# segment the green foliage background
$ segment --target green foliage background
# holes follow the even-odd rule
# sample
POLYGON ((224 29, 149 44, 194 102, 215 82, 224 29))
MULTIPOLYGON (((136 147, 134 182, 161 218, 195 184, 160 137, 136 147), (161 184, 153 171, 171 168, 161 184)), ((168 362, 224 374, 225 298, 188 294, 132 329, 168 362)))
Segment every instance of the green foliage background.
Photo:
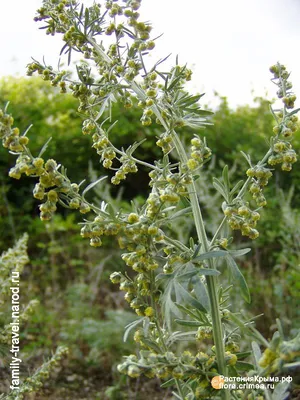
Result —
MULTIPOLYGON (((114 242, 107 243, 102 249, 94 250, 80 238, 78 223, 81 217, 62 209, 52 222, 45 224, 39 220, 36 200, 32 196, 33 185, 29 179, 13 180, 8 177, 8 171, 14 163, 14 157, 0 147, 0 251, 6 250, 24 232, 29 232, 29 253, 31 264, 25 270, 23 282, 29 300, 33 295, 41 300, 41 307, 24 333, 25 353, 54 347, 58 344, 73 344, 73 359, 84 365, 95 365, 101 360, 110 370, 131 345, 121 343, 122 328, 135 317, 131 312, 118 312, 126 307, 123 298, 109 282, 108 277, 111 272, 125 267, 119 261, 117 246, 114 242), (102 339, 96 334, 102 330, 102 339)), ((269 207, 264 211, 260 230, 265 233, 256 241, 252 254, 243 265, 243 271, 250 285, 252 296, 251 313, 257 314, 265 312, 265 319, 257 325, 267 337, 271 332, 265 329, 272 324, 277 316, 282 318, 288 332, 300 325, 298 308, 300 283, 299 269, 300 203, 300 171, 297 165, 290 174, 275 170, 273 182, 268 186, 269 207), (290 196, 275 196, 281 187, 290 196)), ((91 148, 92 142, 91 137, 81 135, 81 119, 77 112, 77 100, 68 94, 62 95, 47 83, 38 78, 17 78, 7 77, 0 80, 0 107, 10 100, 9 110, 14 116, 16 125, 23 131, 33 124, 28 134, 31 140, 33 154, 37 155, 46 141, 52 136, 46 155, 62 162, 68 169, 68 175, 74 183, 89 177, 89 166, 92 165, 97 176, 109 174, 101 168, 96 152, 91 148)), ((265 152, 264 142, 271 136, 273 119, 269 111, 269 102, 262 98, 255 98, 255 106, 244 105, 231 110, 226 97, 219 97, 220 103, 212 117, 213 125, 207 127, 203 132, 214 155, 210 165, 205 166, 202 172, 205 176, 206 186, 199 187, 199 198, 206 196, 206 204, 213 204, 215 192, 210 183, 210 169, 214 166, 214 175, 220 175, 224 164, 234 165, 234 176, 236 181, 243 178, 246 162, 240 151, 248 152, 254 160, 260 159, 265 152)), ((139 158, 152 162, 159 149, 154 144, 156 140, 155 129, 145 128, 139 123, 140 111, 134 108, 130 111, 117 107, 114 111, 118 117, 118 123, 112 134, 116 135, 115 146, 122 147, 142 139, 146 136, 148 140, 137 150, 139 158)), ((146 196, 148 184, 148 174, 142 169, 138 174, 129 177, 120 202, 126 207, 126 201, 146 196)), ((208 227, 218 215, 219 209, 205 208, 208 227)), ((116 196, 119 191, 107 184, 101 193, 116 196)), ((295 133, 295 148, 299 148, 300 132, 295 133)), ((182 129, 182 135, 188 139, 192 136, 188 129, 182 129)), ((177 235, 184 235, 188 225, 183 224, 177 235)))

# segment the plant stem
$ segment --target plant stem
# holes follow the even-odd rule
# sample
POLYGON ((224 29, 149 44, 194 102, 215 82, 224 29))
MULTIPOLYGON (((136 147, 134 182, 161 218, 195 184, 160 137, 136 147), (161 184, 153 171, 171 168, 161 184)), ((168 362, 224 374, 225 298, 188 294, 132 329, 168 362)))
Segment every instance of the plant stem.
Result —
MULTIPOLYGON (((210 301, 213 330, 214 344, 215 342, 217 360, 219 373, 225 376, 227 375, 227 370, 225 358, 225 348, 223 338, 223 332, 219 307, 219 303, 217 289, 217 281, 215 276, 206 276, 207 287, 210 301)), ((209 252, 209 243, 207 237, 200 207, 194 182, 188 186, 189 196, 194 217, 195 225, 199 241, 202 244, 204 252, 209 252)), ((182 163, 185 165, 188 159, 184 148, 176 132, 172 130, 173 141, 182 163)), ((222 394, 224 399, 228 400, 230 395, 226 390, 222 394)), ((215 268, 215 264, 213 260, 208 260, 210 268, 215 268)))
POLYGON ((182 389, 180 383, 178 379, 175 379, 176 385, 178 392, 182 399, 183 400, 184 400, 184 395, 182 391, 182 389))
POLYGON ((226 215, 221 222, 211 241, 211 246, 213 246, 214 245, 217 238, 219 234, 227 220, 227 219, 226 215))

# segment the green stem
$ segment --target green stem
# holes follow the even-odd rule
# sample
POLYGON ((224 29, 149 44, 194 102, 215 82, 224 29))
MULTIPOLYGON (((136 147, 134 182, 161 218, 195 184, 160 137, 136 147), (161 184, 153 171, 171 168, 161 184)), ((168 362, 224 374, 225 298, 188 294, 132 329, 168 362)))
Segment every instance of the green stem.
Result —
POLYGON ((166 352, 167 351, 167 347, 163 336, 163 332, 162 332, 160 323, 159 319, 160 313, 158 307, 157 300, 156 302, 153 294, 155 289, 155 278, 154 271, 151 271, 150 274, 151 297, 151 305, 152 307, 155 311, 156 318, 154 320, 157 330, 161 345, 162 346, 164 351, 166 352))
POLYGON ((211 241, 210 245, 212 246, 214 245, 217 238, 220 232, 225 224, 227 220, 227 219, 226 215, 221 222, 214 235, 211 241))
POLYGON ((264 164, 272 153, 273 153, 272 149, 269 149, 263 158, 258 164, 259 165, 264 164))
MULTIPOLYGON (((225 358, 225 348, 223 338, 223 330, 221 320, 217 288, 217 281, 215 276, 206 276, 207 287, 210 301, 213 330, 214 344, 215 342, 217 360, 219 373, 227 377, 227 370, 225 358)), ((209 244, 206 233, 203 219, 198 199, 195 185, 194 182, 188 186, 188 190, 194 217, 195 225, 199 241, 202 244, 204 252, 209 252, 209 244)), ((188 160, 185 150, 178 136, 175 131, 172 131, 173 141, 179 155, 180 159, 183 164, 186 164, 188 160)), ((222 394, 224 399, 228 400, 230 395, 229 392, 225 391, 222 394)), ((215 264, 213 260, 208 260, 210 268, 215 268, 215 264)))
POLYGON ((236 199, 238 198, 242 198, 242 197, 245 193, 252 179, 251 177, 248 177, 244 184, 240 190, 237 196, 236 195, 236 199))
POLYGON ((179 394, 181 396, 182 400, 184 400, 184 396, 180 383, 178 379, 175 379, 176 386, 179 394))

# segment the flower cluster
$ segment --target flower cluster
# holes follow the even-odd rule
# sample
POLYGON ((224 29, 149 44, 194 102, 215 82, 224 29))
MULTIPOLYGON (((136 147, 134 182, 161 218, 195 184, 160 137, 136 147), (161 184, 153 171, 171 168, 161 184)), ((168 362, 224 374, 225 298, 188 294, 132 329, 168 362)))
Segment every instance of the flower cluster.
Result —
MULTIPOLYGON (((154 71, 145 76, 143 88, 147 96, 144 101, 140 101, 138 104, 139 107, 143 109, 143 114, 141 118, 142 125, 147 126, 151 125, 154 114, 152 107, 155 103, 156 98, 158 94, 158 88, 161 88, 161 85, 157 83, 158 74, 154 71)), ((168 150, 165 150, 163 145, 164 141, 162 137, 160 143, 158 140, 157 145, 163 149, 166 154, 168 150)))
POLYGON ((291 88, 292 90, 292 83, 288 81, 288 79, 290 75, 287 70, 285 66, 279 63, 277 63, 277 64, 270 67, 270 71, 274 76, 272 80, 278 87, 277 95, 279 99, 282 99, 282 101, 287 109, 291 109, 294 108, 294 103, 296 99, 296 96, 292 93, 291 88))
MULTIPOLYGON (((248 202, 246 202, 239 197, 230 204, 226 204, 223 208, 224 213, 228 220, 229 227, 234 230, 240 230, 243 236, 247 236, 251 239, 255 239, 259 236, 259 232, 255 228, 260 217, 258 210, 252 210, 248 202)), ((266 206, 267 202, 263 192, 264 187, 268 184, 268 181, 272 174, 271 170, 258 164, 256 166, 248 169, 246 173, 249 179, 249 191, 259 208, 266 206)))
MULTIPOLYGON (((292 167, 292 163, 293 165, 297 160, 297 156, 295 151, 292 147, 291 143, 287 141, 281 140, 279 140, 274 144, 273 149, 273 153, 268 159, 268 163, 272 166, 274 166, 278 164, 281 164, 281 169, 284 171, 291 171, 292 167)), ((297 118, 297 115, 292 117, 297 118)))
POLYGON ((139 170, 138 169, 134 160, 126 154, 125 154, 121 156, 119 160, 121 164, 121 166, 117 171, 115 175, 111 180, 113 184, 117 185, 123 180, 125 180, 128 173, 135 173, 139 170))
MULTIPOLYGON (((82 17, 82 9, 79 13, 78 3, 71 1, 54 2, 46 0, 38 12, 37 21, 45 21, 47 25, 47 32, 52 34, 63 33, 64 49, 70 56, 73 49, 83 53, 88 58, 95 62, 99 75, 99 79, 95 79, 91 73, 91 69, 87 63, 81 63, 77 68, 78 82, 66 78, 66 71, 56 72, 51 68, 35 62, 28 66, 28 74, 32 75, 36 70, 45 80, 50 80, 52 85, 60 85, 61 91, 66 92, 68 86, 74 96, 79 99, 79 106, 78 111, 86 118, 83 124, 82 134, 93 134, 93 146, 97 151, 105 168, 111 168, 117 152, 121 155, 120 160, 121 166, 112 179, 112 184, 118 184, 125 179, 128 173, 133 173, 137 171, 136 162, 124 152, 116 150, 105 135, 99 129, 95 133, 96 121, 101 115, 117 98, 124 103, 125 108, 132 108, 132 93, 137 97, 138 104, 143 110, 141 121, 144 126, 151 125, 154 116, 159 124, 166 123, 170 118, 174 119, 174 124, 170 128, 185 126, 190 118, 192 122, 190 126, 195 127, 203 124, 204 119, 198 118, 199 106, 194 104, 201 96, 190 96, 182 90, 183 83, 191 79, 191 71, 185 67, 175 66, 170 72, 158 73, 155 65, 148 73, 143 62, 143 55, 147 53, 154 48, 155 44, 150 38, 151 27, 148 23, 140 22, 138 10, 140 6, 140 1, 126 1, 121 4, 115 1, 107 1, 103 13, 99 3, 85 9, 85 17, 82 26, 76 22, 82 17), (115 43, 111 44, 106 53, 103 45, 97 45, 95 37, 103 34, 110 35, 114 34, 116 39, 115 43), (139 74, 142 80, 138 86, 134 80, 139 74), (119 16, 123 16, 121 24, 117 21, 119 16), (125 36, 127 40, 126 47, 122 41, 125 36), (127 20, 127 28, 124 22, 124 16, 127 20), (107 15, 112 19, 107 21, 107 15), (178 99, 174 102, 174 95, 178 99)), ((195 143, 191 158, 188 164, 191 169, 201 165, 204 161, 210 157, 210 149, 204 144, 195 143)), ((173 148, 171 130, 160 135, 157 143, 167 155, 173 148)))
POLYGON ((187 166, 192 172, 202 166, 204 162, 208 160, 211 156, 211 150, 206 144, 205 139, 203 142, 199 137, 195 136, 191 141, 191 157, 187 162, 187 166))
POLYGON ((1 295, 0 300, 0 304, 2 304, 2 297, 8 294, 10 289, 9 289, 12 285, 12 270, 20 274, 21 274, 25 265, 30 261, 27 254, 27 245, 28 235, 24 234, 16 243, 14 247, 9 249, 0 256, 0 293, 1 295))
POLYGON ((256 239, 259 235, 259 232, 255 229, 257 222, 260 218, 260 214, 256 211, 252 211, 249 207, 248 203, 240 202, 240 204, 228 205, 225 206, 224 211, 225 216, 228 217, 228 223, 232 230, 240 230, 243 236, 247 236, 252 239, 256 239))
POLYGON ((7 114, 0 109, 0 139, 2 139, 2 143, 4 147, 9 149, 11 151, 16 152, 20 152, 24 151, 25 147, 24 146, 29 143, 29 139, 25 136, 20 137, 20 133, 18 128, 12 128, 14 121, 11 115, 7 114))
MULTIPOLYGON (((23 270, 24 266, 28 263, 27 246, 28 235, 24 234, 16 243, 14 247, 3 253, 0 258, 0 295, 9 293, 9 289, 12 285, 12 272, 20 274, 23 270)), ((57 367, 62 358, 67 354, 68 350, 64 347, 59 347, 53 357, 47 362, 42 365, 33 376, 26 378, 18 389, 15 389, 6 396, 6 399, 11 400, 21 400, 25 398, 26 393, 34 392, 43 386, 43 382, 48 379, 53 368, 57 367)), ((24 310, 19 315, 19 322, 22 323, 29 320, 30 317, 34 312, 39 303, 39 300, 31 300, 24 310)), ((12 334, 11 336, 12 325, 9 323, 0 330, 0 345, 6 345, 11 343, 12 334)))
POLYGON ((68 52, 71 53, 72 48, 76 51, 82 52, 86 59, 93 59, 97 64, 99 73, 101 76, 100 94, 104 95, 109 93, 112 86, 111 82, 117 82, 118 78, 122 77, 128 81, 132 81, 143 67, 139 59, 139 52, 152 50, 155 46, 154 40, 150 40, 150 35, 151 27, 148 23, 140 22, 138 10, 140 6, 140 1, 128 1, 124 4, 120 5, 113 1, 107 1, 105 4, 105 10, 101 11, 101 5, 96 3, 91 6, 86 8, 85 15, 85 21, 83 26, 75 23, 82 16, 78 10, 78 5, 76 1, 62 1, 57 4, 48 0, 44 2, 43 7, 38 10, 38 14, 35 20, 40 21, 44 20, 47 24, 46 34, 63 33, 63 39, 68 52), (111 36, 113 33, 116 37, 116 44, 110 45, 108 52, 109 60, 100 56, 96 48, 93 36, 104 34, 111 36), (125 66, 122 62, 120 55, 123 47, 120 41, 125 35, 132 40, 132 44, 128 47, 128 58, 125 66), (123 22, 117 23, 117 17, 124 16, 127 20, 129 28, 127 28, 123 22), (110 20, 106 21, 105 17, 107 12, 110 20))
POLYGON ((277 94, 284 104, 284 108, 277 113, 273 112, 277 124, 273 129, 275 136, 271 138, 270 144, 270 148, 262 160, 253 166, 249 157, 247 159, 250 164, 250 168, 246 172, 248 179, 242 190, 230 204, 226 203, 223 209, 224 213, 227 218, 230 227, 234 230, 240 230, 242 234, 252 239, 258 238, 259 233, 255 228, 260 216, 257 210, 252 211, 248 203, 245 202, 240 194, 244 195, 246 189, 248 189, 258 208, 266 206, 267 202, 263 192, 273 174, 270 168, 266 167, 266 160, 271 167, 280 164, 283 171, 291 171, 293 162, 294 163, 298 160, 290 142, 292 135, 297 129, 297 122, 298 118, 295 114, 298 110, 288 112, 288 110, 293 108, 296 97, 290 90, 293 85, 287 80, 290 74, 286 71, 286 67, 278 63, 269 69, 274 75, 273 81, 279 88, 277 94))
MULTIPOLYGON (((111 169, 113 162, 116 158, 121 164, 112 180, 111 180, 113 184, 117 185, 122 181, 120 180, 125 180, 128 173, 135 173, 138 171, 135 160, 131 156, 125 152, 122 153, 121 157, 117 158, 115 147, 111 143, 108 138, 108 132, 101 128, 98 128, 96 132, 92 135, 93 145, 92 147, 96 149, 97 153, 101 156, 101 160, 104 168, 111 169)), ((83 127, 84 134, 88 134, 95 129, 95 124, 90 120, 85 120, 83 127)))
MULTIPOLYGON (((150 282, 149 278, 148 273, 140 273, 132 280, 128 279, 123 276, 120 282, 120 290, 124 291, 126 292, 124 298, 129 304, 131 308, 135 311, 137 315, 141 316, 145 316, 151 319, 155 316, 155 311, 153 307, 148 305, 148 302, 146 297, 150 295, 150 282)), ((111 279, 115 284, 116 275, 112 275, 111 279)), ((138 270, 143 267, 137 266, 138 270)), ((141 260, 137 262, 143 263, 141 260)))
POLYGON ((93 247, 98 247, 102 245, 101 236, 114 236, 119 233, 121 229, 121 225, 119 222, 113 221, 98 214, 93 221, 89 221, 84 223, 84 225, 81 229, 81 237, 90 239, 90 245, 93 247))
POLYGON ((152 190, 147 200, 147 204, 146 213, 147 217, 153 220, 158 218, 159 216, 164 217, 164 206, 168 203, 175 205, 179 202, 181 196, 187 196, 188 194, 187 186, 192 183, 192 177, 190 171, 184 167, 179 170, 179 172, 173 172, 169 166, 160 170, 154 168, 149 174, 151 180, 149 184, 152 190))
MULTIPOLYGON (((142 375, 152 378, 156 376, 160 379, 165 380, 173 378, 178 379, 188 379, 193 382, 195 390, 192 397, 186 398, 200 399, 209 397, 213 394, 214 390, 211 385, 209 375, 213 376, 213 373, 217 373, 216 366, 216 358, 213 353, 210 357, 207 353, 199 352, 194 356, 190 351, 185 351, 179 356, 175 355, 172 351, 162 352, 158 354, 151 349, 147 350, 140 350, 139 357, 135 355, 131 355, 127 356, 124 362, 118 365, 118 371, 133 378, 136 378, 142 375)), ((228 350, 225 357, 227 365, 233 366, 237 361, 237 356, 228 350)), ((136 332, 135 339, 142 347, 147 348, 147 344, 142 341, 147 339, 141 330, 136 332)))
MULTIPOLYGON (((13 277, 13 274, 21 274, 25 266, 29 261, 27 250, 27 245, 28 235, 24 234, 15 244, 14 247, 9 249, 0 256, 0 305, 4 304, 4 298, 10 292, 10 288, 14 285, 12 281, 13 277)), ((39 303, 38 300, 31 300, 24 310, 19 315, 19 322, 22 323, 29 320, 29 318, 34 312, 39 303)), ((0 329, 0 343, 6 344, 10 344, 11 340, 11 335, 12 325, 8 324, 0 329)))
POLYGON ((293 150, 290 142, 293 136, 293 133, 297 131, 298 127, 298 118, 295 114, 297 110, 293 111, 294 105, 296 98, 295 94, 291 91, 292 87, 292 83, 288 79, 290 75, 283 64, 278 63, 269 69, 275 77, 271 80, 278 86, 277 97, 283 101, 284 108, 273 114, 276 120, 276 124, 273 130, 275 136, 273 141, 272 152, 268 159, 268 163, 273 166, 280 164, 283 171, 289 171, 292 169, 292 165, 297 161, 297 157, 295 151, 293 150))
POLYGON ((273 337, 269 345, 265 350, 260 360, 259 361, 259 365, 267 371, 267 374, 280 372, 283 370, 293 366, 293 362, 299 362, 300 356, 300 333, 292 339, 288 341, 282 340, 282 339, 277 331, 273 337))
POLYGON ((77 3, 76 0, 63 0, 59 1, 47 0, 43 2, 43 6, 37 10, 37 16, 33 19, 36 21, 44 21, 47 23, 46 28, 46 35, 55 35, 55 33, 65 33, 71 24, 72 18, 72 6, 76 6, 77 3), (50 18, 54 16, 56 18, 50 18))
POLYGON ((152 225, 148 219, 135 213, 131 213, 127 215, 127 221, 123 223, 123 227, 119 231, 118 239, 119 247, 128 251, 122 254, 122 258, 128 267, 132 268, 137 274, 134 278, 130 278, 119 273, 112 273, 111 278, 112 282, 120 284, 120 289, 126 292, 125 296, 125 300, 129 302, 131 307, 135 310, 138 315, 144 316, 153 317, 154 313, 154 309, 149 304, 149 296, 156 297, 156 288, 151 285, 151 273, 156 270, 159 266, 158 262, 154 258, 155 253, 154 242, 160 243, 164 237, 162 231, 156 226, 152 225))
POLYGON ((251 178, 251 184, 249 190, 249 191, 252 195, 253 199, 255 199, 256 203, 259 207, 264 207, 267 203, 265 198, 263 194, 263 190, 264 188, 268 183, 269 178, 273 175, 271 171, 271 170, 261 166, 256 166, 247 170, 246 175, 251 178))
POLYGON ((163 247, 163 252, 167 256, 163 257, 164 262, 163 269, 163 273, 167 274, 171 274, 175 269, 176 268, 187 262, 191 259, 192 255, 190 251, 183 252, 171 245, 170 245, 163 247))
POLYGON ((34 72, 36 72, 41 76, 43 80, 52 82, 51 83, 51 85, 55 87, 59 85, 60 87, 60 92, 62 93, 66 93, 67 89, 66 88, 66 84, 65 79, 67 75, 67 71, 63 70, 59 72, 55 72, 51 66, 47 66, 43 65, 36 61, 33 62, 27 65, 27 74, 28 76, 32 76, 34 72))
POLYGON ((15 166, 10 169, 9 176, 16 179, 20 179, 22 174, 39 178, 39 182, 35 186, 33 190, 33 196, 37 199, 46 201, 40 205, 40 215, 41 219, 46 221, 51 219, 57 208, 57 202, 64 200, 67 206, 74 209, 79 209, 80 212, 84 214, 90 211, 90 206, 83 199, 79 193, 79 186, 75 183, 71 183, 66 174, 59 171, 60 167, 55 160, 49 158, 46 162, 42 157, 33 157, 27 147, 29 140, 26 136, 19 136, 19 128, 12 128, 13 122, 13 118, 9 115, 0 110, 0 134, 4 147, 7 147, 18 155, 15 166))
POLYGON ((46 362, 35 372, 33 376, 26 378, 22 384, 19 389, 16 389, 9 393, 7 397, 6 396, 7 400, 22 400, 25 398, 26 394, 35 392, 41 388, 46 380, 49 379, 51 372, 57 368, 61 364, 63 360, 68 354, 68 350, 65 346, 61 346, 57 348, 55 353, 50 360, 46 362))

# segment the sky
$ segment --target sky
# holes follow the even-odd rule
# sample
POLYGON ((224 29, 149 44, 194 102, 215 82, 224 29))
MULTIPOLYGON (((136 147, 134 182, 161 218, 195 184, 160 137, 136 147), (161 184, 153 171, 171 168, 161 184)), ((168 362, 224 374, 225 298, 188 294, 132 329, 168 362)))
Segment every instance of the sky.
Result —
MULTIPOLYGON (((270 99, 275 96, 276 88, 270 81, 269 67, 278 61, 286 65, 292 73, 291 78, 296 94, 300 92, 300 54, 299 50, 300 36, 300 0, 143 0, 140 11, 143 19, 152 22, 154 35, 164 34, 157 42, 156 49, 152 52, 153 62, 172 53, 165 67, 172 66, 178 53, 180 63, 188 65, 193 71, 193 78, 190 87, 191 91, 205 93, 204 102, 214 106, 216 100, 214 94, 216 90, 221 96, 227 96, 232 106, 251 102, 254 96, 266 96, 270 99)), ((38 30, 39 24, 32 21, 36 10, 42 4, 42 0, 9 0, 2 3, 0 30, 2 40, 1 47, 0 77, 8 75, 25 76, 27 63, 31 62, 31 57, 41 61, 44 55, 47 64, 57 65, 61 42, 59 35, 52 37, 46 36, 43 30, 38 30)), ((83 3, 91 3, 87 0, 83 3)))

